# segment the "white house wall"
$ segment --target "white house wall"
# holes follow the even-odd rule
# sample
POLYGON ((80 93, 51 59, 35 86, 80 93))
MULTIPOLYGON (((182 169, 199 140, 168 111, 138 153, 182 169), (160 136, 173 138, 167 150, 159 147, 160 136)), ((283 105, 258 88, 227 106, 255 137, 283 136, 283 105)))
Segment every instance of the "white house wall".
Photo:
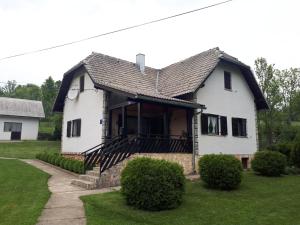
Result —
POLYGON ((79 84, 80 76, 84 74, 85 79, 84 84, 84 91, 79 93, 78 97, 74 100, 70 100, 67 96, 65 100, 63 119, 62 146, 62 152, 75 153, 81 152, 101 143, 102 129, 102 125, 100 124, 100 120, 103 119, 103 91, 94 88, 94 84, 87 73, 79 73, 74 78, 71 84, 70 88, 75 89, 79 89, 79 84), (77 119, 81 119, 81 133, 80 137, 67 137, 67 121, 74 120, 77 119))
POLYGON ((223 136, 201 135, 201 119, 199 114, 198 118, 198 153, 201 155, 212 153, 217 153, 240 155, 247 154, 251 155, 257 150, 256 127, 256 109, 253 95, 250 89, 238 68, 231 66, 222 64, 216 68, 206 81, 204 87, 200 88, 196 94, 198 103, 203 104, 208 108, 203 112, 227 117, 228 136, 223 136), (232 117, 245 118, 247 119, 247 133, 248 137, 236 137, 232 136, 232 130, 231 119, 232 117), (232 87, 232 91, 224 90, 224 70, 230 72, 231 72, 232 87))
POLYGON ((4 116, 0 116, 0 141, 7 141, 11 139, 11 132, 4 132, 4 122, 11 122, 22 123, 21 138, 21 140, 36 140, 38 136, 39 120, 38 118, 22 117, 4 116))

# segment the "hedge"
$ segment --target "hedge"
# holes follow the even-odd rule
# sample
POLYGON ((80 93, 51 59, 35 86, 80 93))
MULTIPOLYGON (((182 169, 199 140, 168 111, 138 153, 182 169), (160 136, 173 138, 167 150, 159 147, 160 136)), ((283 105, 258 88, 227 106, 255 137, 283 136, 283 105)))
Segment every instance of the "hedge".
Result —
POLYGON ((145 210, 156 211, 177 208, 182 202, 185 189, 185 178, 183 172, 183 168, 178 164, 164 160, 152 159, 144 157, 140 157, 129 162, 121 174, 121 192, 125 197, 127 204, 134 207, 145 210))
POLYGON ((200 158, 199 162, 199 171, 201 180, 203 180, 209 188, 219 189, 223 190, 227 190, 236 189, 242 181, 242 168, 240 160, 236 159, 233 155, 224 155, 208 154, 200 158))
POLYGON ((298 168, 300 168, 300 142, 297 142, 293 147, 293 148, 291 152, 291 161, 292 165, 298 168))
POLYGON ((83 174, 85 173, 85 169, 84 164, 82 161, 71 159, 60 156, 62 155, 55 154, 41 153, 36 155, 36 158, 46 162, 57 166, 62 168, 79 174, 83 174))

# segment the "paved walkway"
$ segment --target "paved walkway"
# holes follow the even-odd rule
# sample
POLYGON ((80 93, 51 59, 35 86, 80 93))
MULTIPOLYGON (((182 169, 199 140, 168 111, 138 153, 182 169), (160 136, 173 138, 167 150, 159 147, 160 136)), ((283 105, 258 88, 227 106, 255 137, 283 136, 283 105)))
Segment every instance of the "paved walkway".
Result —
POLYGON ((77 177, 49 165, 43 163, 37 160, 23 160, 23 161, 36 167, 51 175, 52 175, 48 182, 49 189, 52 193, 50 198, 44 208, 41 215, 38 220, 38 225, 85 225, 86 223, 85 213, 82 201, 79 198, 80 196, 108 192, 116 189, 108 188, 96 190, 86 190, 82 188, 75 186, 71 185, 71 180, 77 177))

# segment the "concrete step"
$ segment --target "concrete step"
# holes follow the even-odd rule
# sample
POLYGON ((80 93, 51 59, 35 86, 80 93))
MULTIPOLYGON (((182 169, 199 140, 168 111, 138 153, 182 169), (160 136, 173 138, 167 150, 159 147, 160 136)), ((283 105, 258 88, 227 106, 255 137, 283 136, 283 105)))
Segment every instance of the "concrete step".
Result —
POLYGON ((88 170, 90 171, 86 171, 86 175, 94 176, 99 177, 100 175, 100 171, 88 170))
POLYGON ((93 171, 97 171, 95 172, 100 171, 100 167, 98 165, 97 167, 93 167, 93 171))
POLYGON ((87 174, 83 175, 79 175, 78 179, 79 178, 81 180, 90 181, 95 183, 99 182, 99 176, 85 175, 87 174))
POLYGON ((95 189, 97 188, 97 184, 94 182, 84 180, 78 179, 73 179, 71 182, 71 184, 84 188, 90 190, 95 189))

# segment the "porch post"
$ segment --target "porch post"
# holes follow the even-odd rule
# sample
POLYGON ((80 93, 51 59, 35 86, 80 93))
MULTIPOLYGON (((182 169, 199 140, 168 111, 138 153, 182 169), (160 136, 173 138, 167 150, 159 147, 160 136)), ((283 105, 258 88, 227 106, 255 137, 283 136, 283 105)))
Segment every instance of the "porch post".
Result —
POLYGON ((163 129, 164 133, 164 136, 168 136, 169 134, 169 108, 167 108, 169 107, 165 108, 163 116, 163 125, 164 131, 163 129))
POLYGON ((122 109, 122 136, 127 136, 127 110, 126 106, 123 106, 122 109))
POLYGON ((138 127, 137 129, 138 137, 142 136, 141 135, 141 104, 139 101, 137 104, 137 123, 138 127))
POLYGON ((112 110, 109 110, 108 121, 108 137, 111 138, 112 138, 112 110))

